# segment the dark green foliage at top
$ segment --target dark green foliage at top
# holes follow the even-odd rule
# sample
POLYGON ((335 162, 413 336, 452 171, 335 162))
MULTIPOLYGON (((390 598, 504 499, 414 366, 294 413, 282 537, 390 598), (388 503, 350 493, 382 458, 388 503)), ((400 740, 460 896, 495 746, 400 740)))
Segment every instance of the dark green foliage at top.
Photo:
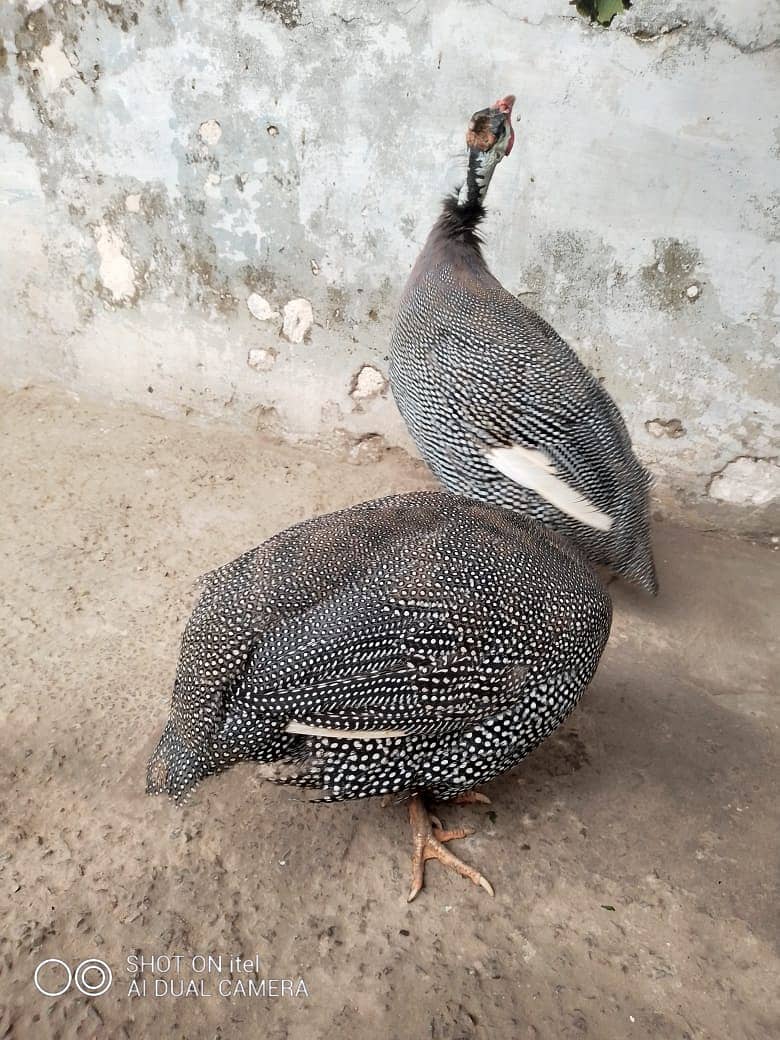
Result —
POLYGON ((610 25, 616 14, 621 13, 632 6, 630 0, 570 0, 580 14, 605 27, 610 25))

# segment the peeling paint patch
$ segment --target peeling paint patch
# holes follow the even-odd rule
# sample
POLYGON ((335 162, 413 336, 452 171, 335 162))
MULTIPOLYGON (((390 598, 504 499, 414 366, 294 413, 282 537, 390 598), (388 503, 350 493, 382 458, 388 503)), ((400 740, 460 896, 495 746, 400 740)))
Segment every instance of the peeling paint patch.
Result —
POLYGON ((116 302, 132 299, 136 293, 134 270, 131 263, 122 251, 123 242, 119 235, 102 223, 94 231, 98 253, 100 258, 99 273, 100 281, 116 302))
POLYGON ((780 466, 777 459, 742 456, 729 463, 712 478, 708 490, 709 496, 719 501, 742 506, 763 506, 780 499, 780 466))
POLYGON ((15 90, 8 112, 9 119, 13 127, 18 131, 24 133, 37 133, 40 124, 35 112, 26 94, 15 90))
POLYGON ((291 29, 296 28, 301 22, 301 12, 299 0, 257 0, 258 6, 263 10, 276 14, 286 29, 291 29))
POLYGON ((277 358, 277 352, 272 348, 253 348, 248 352, 247 361, 248 366, 258 371, 267 371, 271 369, 275 363, 277 358))
POLYGON ((257 319, 261 321, 274 320, 280 320, 281 314, 272 307, 268 300, 256 293, 251 293, 247 299, 246 303, 251 314, 257 319))
POLYGON ((359 439, 349 450, 347 461, 354 465, 369 464, 379 462, 387 448, 384 437, 380 434, 372 433, 359 439))
POLYGON ((219 187, 221 183, 221 176, 216 173, 212 172, 208 174, 204 183, 204 193, 211 198, 216 199, 221 198, 222 193, 219 187))
POLYGON ((76 71, 69 60, 62 47, 63 39, 62 33, 56 33, 49 44, 42 47, 39 61, 30 61, 30 68, 38 74, 41 90, 45 97, 56 92, 67 79, 75 75, 76 71))
POLYGON ((210 147, 214 147, 219 141, 222 135, 222 129, 220 124, 216 119, 211 119, 201 123, 198 132, 200 139, 210 147))
POLYGON ((135 213, 139 213, 140 211, 141 195, 136 193, 134 194, 128 194, 125 199, 125 208, 128 212, 135 213))
POLYGON ((387 381, 383 374, 376 368, 370 365, 364 365, 353 378, 350 393, 355 400, 364 400, 378 396, 384 391, 387 385, 387 381))
POLYGON ((674 312, 696 299, 699 294, 698 285, 695 295, 689 296, 689 290, 693 288, 691 277, 701 260, 698 250, 691 246, 676 239, 659 239, 654 241, 655 261, 641 269, 640 274, 641 280, 645 288, 660 307, 674 312))
POLYGON ((645 428, 653 437, 660 438, 664 436, 676 439, 684 436, 687 432, 680 419, 674 418, 666 420, 657 418, 645 422, 645 428))
POLYGON ((286 304, 283 311, 283 334, 291 343, 301 343, 313 325, 313 311, 311 303, 307 300, 302 298, 295 298, 286 304))

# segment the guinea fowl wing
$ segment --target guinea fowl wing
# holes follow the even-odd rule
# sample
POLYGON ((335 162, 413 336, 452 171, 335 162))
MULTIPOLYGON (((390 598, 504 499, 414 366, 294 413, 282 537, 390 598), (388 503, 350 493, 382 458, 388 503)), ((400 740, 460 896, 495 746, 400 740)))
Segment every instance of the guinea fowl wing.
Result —
POLYGON ((342 594, 343 603, 330 602, 326 611, 313 610, 288 624, 271 646, 262 644, 256 648, 244 678, 230 696, 226 705, 228 717, 252 703, 264 714, 281 719, 287 732, 299 735, 363 738, 443 733, 465 727, 501 711, 521 697, 528 669, 515 651, 509 659, 481 644, 484 622, 465 610, 459 614, 452 604, 430 602, 421 607, 394 599, 360 605, 345 602, 354 596, 342 594), (348 619, 346 626, 333 627, 333 617, 348 619))
POLYGON ((430 350, 429 363, 441 393, 461 429, 466 429, 478 454, 509 479, 532 490, 565 513, 593 527, 608 531, 613 514, 618 511, 623 459, 630 446, 623 421, 611 401, 552 328, 528 310, 522 317, 525 325, 515 324, 514 333, 504 324, 469 320, 464 316, 457 331, 440 328, 435 345, 430 350), (562 381, 568 386, 566 395, 550 394, 550 385, 562 381), (494 327, 500 327, 500 334, 493 335, 494 327))

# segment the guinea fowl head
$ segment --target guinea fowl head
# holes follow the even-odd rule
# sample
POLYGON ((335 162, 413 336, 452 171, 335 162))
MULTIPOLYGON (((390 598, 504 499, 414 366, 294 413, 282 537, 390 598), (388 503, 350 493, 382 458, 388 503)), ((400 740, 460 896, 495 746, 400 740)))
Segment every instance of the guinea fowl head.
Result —
POLYGON ((147 766, 146 783, 146 793, 150 795, 166 794, 177 803, 183 803, 203 779, 220 772, 241 759, 241 754, 234 748, 229 748, 219 739, 194 746, 180 731, 174 720, 170 719, 166 724, 147 766))
POLYGON ((471 116, 466 135, 466 153, 463 171, 457 178, 452 194, 453 198, 450 205, 454 205, 461 215, 481 215, 482 204, 494 171, 502 159, 511 152, 515 137, 512 125, 512 114, 515 101, 514 95, 507 95, 486 108, 477 111, 471 116))
MULTIPOLYGON (((202 780, 220 773, 241 761, 260 760, 265 749, 268 727, 253 727, 244 715, 237 713, 229 719, 225 718, 224 703, 221 695, 208 696, 204 686, 193 686, 180 681, 175 685, 170 715, 148 764, 146 776, 146 793, 150 795, 166 795, 178 803, 185 802, 202 780)), ((274 729, 270 734, 270 739, 277 739, 278 735, 274 729)))
POLYGON ((475 112, 471 117, 466 137, 466 141, 470 152, 476 152, 490 158, 495 165, 511 153, 515 136, 511 121, 513 107, 516 99, 514 95, 508 95, 495 102, 492 106, 475 112))
POLYGON ((166 725, 158 743, 148 763, 146 791, 150 795, 166 794, 178 802, 182 801, 197 784, 209 771, 200 760, 200 756, 187 746, 177 733, 169 720, 166 725))

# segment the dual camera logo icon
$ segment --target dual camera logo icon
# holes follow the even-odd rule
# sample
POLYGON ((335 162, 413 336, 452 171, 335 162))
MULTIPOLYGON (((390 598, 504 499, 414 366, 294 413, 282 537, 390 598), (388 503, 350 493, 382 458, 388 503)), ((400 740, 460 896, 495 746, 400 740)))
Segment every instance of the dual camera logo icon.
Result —
POLYGON ((73 971, 64 960, 56 958, 48 958, 37 965, 34 976, 34 984, 40 993, 49 997, 59 997, 66 993, 73 983, 82 994, 93 997, 102 995, 111 987, 113 979, 111 969, 104 961, 94 958, 82 960, 73 971))

